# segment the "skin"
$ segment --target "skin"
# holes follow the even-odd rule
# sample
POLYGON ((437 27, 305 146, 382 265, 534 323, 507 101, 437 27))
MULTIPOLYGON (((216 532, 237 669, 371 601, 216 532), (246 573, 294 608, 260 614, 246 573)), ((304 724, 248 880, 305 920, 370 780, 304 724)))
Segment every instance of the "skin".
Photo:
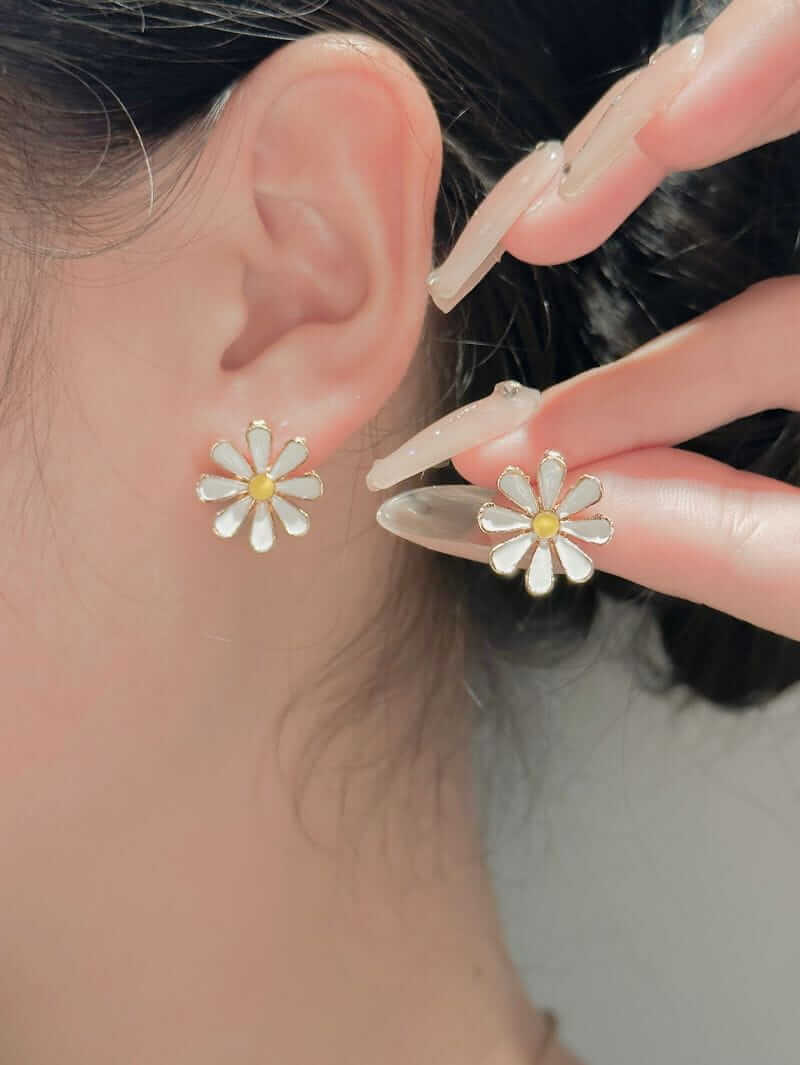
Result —
MULTIPOLYGON (((0 1056, 24 1065, 106 1065, 123 1052, 138 1065, 256 1063, 457 1061, 469 1065, 566 1064, 575 1060, 561 1047, 538 1052, 544 1027, 507 958, 479 848, 466 756, 466 707, 388 778, 378 770, 346 770, 354 761, 375 763, 401 743, 422 702, 414 668, 379 708, 365 687, 376 665, 369 652, 352 661, 347 679, 353 721, 317 765, 297 816, 291 784, 306 742, 325 721, 328 700, 314 684, 295 699, 287 727, 286 702, 386 601, 399 547, 374 525, 374 500, 362 487, 376 424, 403 428, 381 438, 382 452, 399 442, 426 399, 426 382, 414 358, 424 323, 433 208, 441 163, 440 130, 421 85, 390 51, 360 39, 310 38, 281 50, 238 88, 215 128, 190 189, 160 222, 126 249, 70 264, 41 283, 48 356, 19 418, 3 423, 2 661, 5 698, 0 709, 0 815, 5 874, 0 879, 0 1056), (192 495, 214 439, 241 443, 247 422, 260 416, 288 437, 305 435, 326 497, 310 506, 312 533, 263 559, 211 535, 211 514, 192 495), (299 222, 291 235, 280 228, 289 200, 299 222)), ((506 463, 534 458, 560 434, 592 446, 569 457, 574 478, 586 469, 603 477, 618 533, 597 564, 681 595, 674 554, 654 552, 643 505, 701 513, 711 497, 720 531, 713 558, 696 532, 679 545, 697 553, 703 596, 718 604, 725 585, 737 585, 723 608, 794 635, 783 581, 736 572, 732 548, 766 541, 761 525, 722 520, 763 493, 767 519, 780 522, 798 502, 790 489, 732 475, 667 446, 687 425, 670 423, 667 404, 632 425, 632 438, 603 438, 585 418, 628 389, 681 388, 680 359, 691 359, 731 385, 711 412, 700 405, 680 416, 719 420, 753 381, 721 370, 720 354, 749 322, 792 333, 793 280, 761 287, 620 367, 604 368, 555 388, 531 426, 456 463, 471 481, 488 484, 506 463), (672 474, 676 491, 652 494, 672 474)), ((681 162, 697 108, 653 123, 637 137, 651 178, 681 162)), ((766 99, 770 127, 738 129, 734 145, 703 143, 715 158, 796 128, 790 99, 766 99)), ((508 251, 537 262, 530 220, 508 234, 508 251)), ((764 362, 770 402, 786 397, 776 359, 764 362)), ((122 214, 146 201, 145 182, 120 194, 122 214)), ((438 696, 450 709, 462 707, 455 684, 438 696)), ((457 679, 462 649, 455 640, 449 670, 457 679)))
MULTIPOLYGON (((429 99, 413 73, 389 50, 359 38, 315 37, 281 49, 237 88, 208 140, 190 187, 160 220, 128 246, 51 271, 37 294, 46 336, 36 387, 2 430, 2 704, 0 708, 0 943, 0 1058, 21 1065, 158 1065, 280 1062, 284 1065, 460 1061, 466 1065, 567 1065, 575 1059, 555 1045, 538 1054, 546 1023, 529 1002, 506 953, 481 852, 472 794, 460 640, 455 632, 436 699, 419 750, 413 743, 422 707, 423 637, 394 652, 401 680, 382 700, 373 683, 386 633, 369 622, 392 600, 408 606, 415 587, 394 587, 403 549, 374 522, 375 500, 362 486, 376 428, 391 445, 425 410, 427 381, 414 361, 425 319, 433 214, 441 164, 441 134, 429 99), (325 486, 324 499, 307 504, 312 532, 292 542, 283 532, 271 555, 253 555, 243 533, 233 542, 213 537, 213 512, 193 494, 215 439, 241 445, 253 417, 272 424, 277 445, 303 434, 325 486), (331 689, 317 679, 320 669, 366 627, 371 634, 331 689), (304 757, 339 701, 348 719, 304 778, 304 757)), ((148 199, 145 179, 121 192, 109 215, 134 219, 148 199)))
MULTIPOLYGON (((704 603, 776 633, 800 640, 797 591, 800 586, 800 489, 676 449, 674 445, 748 414, 776 408, 800 411, 800 385, 792 353, 796 350, 800 281, 791 276, 761 283, 686 325, 660 337, 616 363, 588 371, 544 392, 540 409, 525 426, 511 434, 453 457, 453 465, 469 481, 489 487, 508 463, 534 471, 545 448, 556 447, 565 454, 574 480, 584 473, 599 475, 605 487, 602 511, 616 522, 614 541, 590 553, 598 567, 664 593, 704 603)), ((580 196, 566 201, 554 182, 537 210, 524 213, 505 234, 503 248, 526 263, 559 263, 587 253, 602 243, 670 172, 707 166, 800 130, 800 6, 785 0, 734 0, 706 30, 702 61, 682 92, 632 136, 616 158, 580 196)), ((566 157, 571 159, 632 75, 628 74, 604 96, 565 141, 566 157)), ((504 191, 500 182, 482 205, 484 217, 504 191)))

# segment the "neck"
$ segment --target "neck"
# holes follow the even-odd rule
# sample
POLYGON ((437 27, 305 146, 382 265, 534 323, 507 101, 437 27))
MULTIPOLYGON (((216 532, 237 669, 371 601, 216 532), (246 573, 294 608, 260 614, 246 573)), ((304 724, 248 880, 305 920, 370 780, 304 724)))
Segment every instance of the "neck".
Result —
MULTIPOLYGON (((449 735, 449 751, 433 743, 420 755, 392 767, 344 771, 343 765, 376 753, 374 729, 354 729, 333 758, 330 748, 304 791, 301 811, 277 758, 251 736, 214 763, 176 762, 173 793, 148 795, 149 806, 116 804, 89 824, 62 821, 59 839, 44 853, 25 854, 24 890, 3 904, 5 986, 0 1023, 4 1059, 24 1065, 108 1065, 124 1046, 126 1060, 158 1065, 279 1062, 283 1065, 432 1062, 484 1065, 531 1065, 542 1022, 528 1005, 504 952, 476 832, 465 729, 449 735)), ((398 700, 386 706, 385 725, 418 709, 398 700)))

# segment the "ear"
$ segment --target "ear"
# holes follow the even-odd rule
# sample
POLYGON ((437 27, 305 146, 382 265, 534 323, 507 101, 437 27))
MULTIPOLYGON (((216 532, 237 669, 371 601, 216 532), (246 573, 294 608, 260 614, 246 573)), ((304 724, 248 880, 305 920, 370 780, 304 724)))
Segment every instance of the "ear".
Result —
POLYGON ((223 267, 211 305, 193 313, 206 341, 194 350, 210 353, 214 364, 194 367, 206 394, 200 405, 206 439, 238 439, 251 420, 263 417, 273 428, 275 447, 297 434, 307 438, 313 464, 320 463, 377 413, 404 377, 419 343, 427 302, 426 277, 431 267, 433 218, 441 171, 441 133, 428 94, 412 71, 390 50, 364 37, 320 35, 289 44, 261 64, 232 94, 208 142, 206 156, 214 198, 212 252, 205 240, 203 255, 216 254, 223 267), (232 339, 221 330, 218 344, 207 344, 214 321, 239 324, 232 339))

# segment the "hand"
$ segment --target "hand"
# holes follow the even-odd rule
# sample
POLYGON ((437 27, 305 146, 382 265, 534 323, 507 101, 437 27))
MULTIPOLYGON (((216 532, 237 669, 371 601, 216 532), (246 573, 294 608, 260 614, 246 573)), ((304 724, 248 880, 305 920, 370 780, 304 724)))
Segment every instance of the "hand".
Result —
MULTIPOLYGON (((780 634, 800 640, 800 489, 671 446, 751 413, 776 408, 800 410, 800 277, 763 282, 692 322, 654 340, 619 362, 589 371, 546 391, 538 414, 511 435, 453 457, 453 464, 468 481, 489 486, 509 462, 534 470, 544 449, 554 446, 565 453, 573 479, 586 471, 602 478, 606 490, 602 509, 616 522, 613 542, 592 553, 598 567, 664 593, 703 603, 780 634)), ((539 264, 562 262, 588 252, 601 243, 669 172, 705 166, 800 129, 800 4, 786 0, 734 0, 708 29, 700 49, 685 41, 655 63, 612 89, 564 142, 564 155, 572 164, 567 196, 554 180, 542 192, 539 202, 508 229, 501 246, 520 259, 539 264)), ((509 194, 504 177, 480 208, 484 218, 509 194)))

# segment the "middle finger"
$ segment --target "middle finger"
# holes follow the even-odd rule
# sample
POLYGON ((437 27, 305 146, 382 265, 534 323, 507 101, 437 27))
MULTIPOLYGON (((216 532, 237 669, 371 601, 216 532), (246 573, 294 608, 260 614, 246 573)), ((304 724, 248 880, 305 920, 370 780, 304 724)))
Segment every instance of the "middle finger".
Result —
POLYGON ((687 324, 662 335, 626 357, 578 375, 544 391, 536 414, 513 432, 453 457, 453 464, 466 480, 488 487, 506 465, 538 462, 537 456, 548 447, 565 453, 571 466, 642 448, 677 444, 745 416, 767 409, 800 410, 800 361, 795 354, 800 328, 800 277, 787 277, 763 281, 687 324))

